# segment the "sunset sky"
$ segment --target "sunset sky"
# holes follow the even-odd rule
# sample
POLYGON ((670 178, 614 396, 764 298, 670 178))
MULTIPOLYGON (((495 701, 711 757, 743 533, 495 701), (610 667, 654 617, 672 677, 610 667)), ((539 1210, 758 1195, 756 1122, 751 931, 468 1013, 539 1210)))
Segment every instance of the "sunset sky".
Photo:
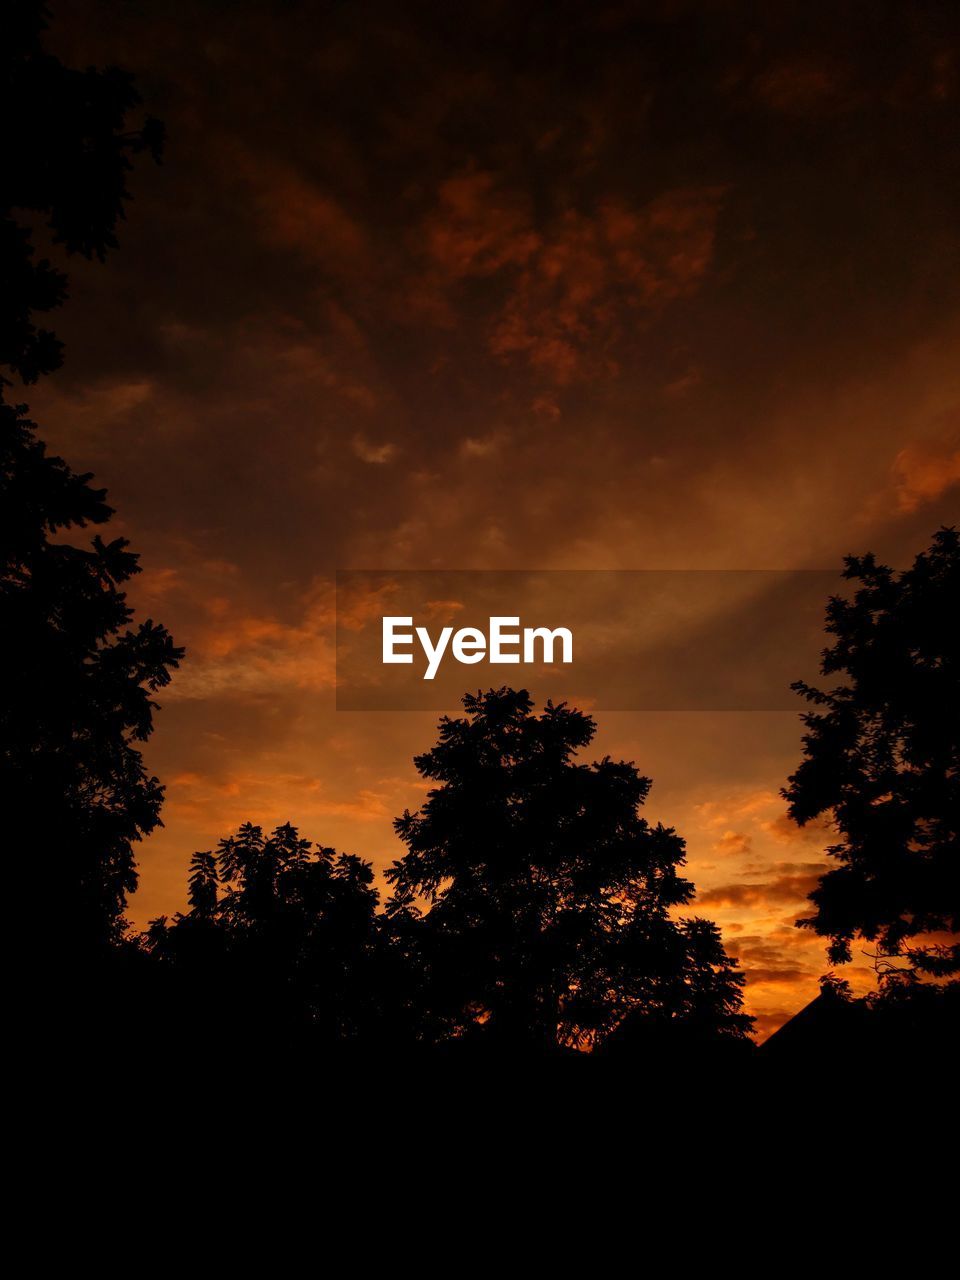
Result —
MULTIPOLYGON (((167 789, 163 828, 140 847, 141 886, 128 912, 134 924, 184 907, 186 859, 248 819, 268 826, 290 819, 310 838, 387 864, 402 852, 391 819, 424 796, 411 757, 433 743, 437 713, 334 710, 334 574, 337 569, 837 569, 844 553, 868 551, 907 565, 939 526, 960 520, 960 15, 944 3, 459 3, 55 2, 48 45, 69 63, 127 66, 170 137, 163 166, 138 165, 120 248, 105 265, 73 263, 71 299, 56 321, 67 364, 25 397, 50 447, 105 486, 144 569, 131 598, 188 648, 146 753, 167 789)), ((697 910, 715 919, 748 976, 747 1000, 763 1036, 809 1000, 827 966, 822 941, 796 929, 830 834, 789 824, 778 791, 801 757, 797 712, 601 712, 593 756, 630 757, 654 782, 648 814, 686 837, 697 910)), ((559 690, 526 680, 539 703, 559 690)))

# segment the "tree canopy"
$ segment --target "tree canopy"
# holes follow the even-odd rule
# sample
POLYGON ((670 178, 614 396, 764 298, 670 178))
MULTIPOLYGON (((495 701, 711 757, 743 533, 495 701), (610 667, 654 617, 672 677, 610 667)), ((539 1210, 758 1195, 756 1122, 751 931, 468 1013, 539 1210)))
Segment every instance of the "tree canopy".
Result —
POLYGON ((414 953, 434 1036, 481 1037, 487 1042, 539 1050, 596 1044, 630 1014, 666 1020, 696 1017, 716 1035, 742 1036, 751 1023, 741 1010, 743 979, 724 952, 715 927, 702 920, 676 920, 673 912, 691 900, 694 886, 680 874, 685 858, 684 842, 672 828, 649 824, 640 812, 652 784, 629 762, 606 759, 586 765, 573 757, 595 737, 593 718, 564 704, 548 703, 538 716, 526 691, 502 689, 465 697, 465 718, 443 718, 437 745, 414 761, 419 773, 436 784, 419 813, 405 812, 394 824, 408 851, 386 874, 393 889, 386 915, 414 953))
POLYGON ((201 1039, 225 1024, 230 1035, 242 1027, 246 1034, 297 1036, 328 1044, 370 1038, 376 1031, 375 1002, 377 996, 375 914, 378 899, 369 862, 308 841, 290 824, 281 825, 268 835, 257 825, 245 822, 234 835, 222 839, 216 850, 195 853, 189 871, 189 909, 169 923, 163 918, 153 922, 145 937, 149 951, 174 973, 182 1012, 192 1015, 192 1033, 201 1039))
POLYGON ((133 844, 158 825, 163 787, 145 768, 139 747, 153 731, 154 694, 166 685, 182 654, 164 627, 148 619, 135 625, 122 587, 140 568, 125 539, 104 540, 97 534, 88 546, 71 545, 63 533, 105 523, 112 514, 103 490, 91 487, 89 475, 76 475, 62 459, 50 456, 21 409, 0 403, 0 744, 5 812, 13 821, 22 855, 17 861, 36 899, 44 903, 48 925, 63 937, 90 943, 110 940, 121 926, 125 896, 137 885, 133 844))
POLYGON ((33 0, 16 0, 5 8, 0 53, 0 116, 6 123, 0 193, 0 362, 29 384, 62 364, 62 344, 51 331, 37 326, 36 317, 61 306, 67 295, 67 276, 46 257, 38 257, 34 242, 39 225, 64 251, 102 260, 117 243, 117 228, 130 195, 126 184, 134 155, 146 151, 159 158, 163 140, 163 125, 150 118, 132 128, 131 117, 142 102, 129 73, 118 68, 73 70, 43 49, 45 9, 33 0))
POLYGON ((845 578, 858 585, 851 598, 833 597, 828 604, 826 629, 835 642, 823 652, 821 673, 840 679, 826 690, 799 681, 795 686, 815 708, 804 715, 803 759, 785 790, 791 816, 800 824, 828 814, 840 838, 827 851, 837 865, 824 875, 811 896, 816 911, 800 924, 829 939, 832 962, 848 962, 855 935, 877 944, 881 968, 901 957, 918 972, 942 976, 960 970, 960 946, 948 936, 960 934, 960 538, 956 530, 943 528, 910 568, 899 574, 870 555, 846 558, 845 578))

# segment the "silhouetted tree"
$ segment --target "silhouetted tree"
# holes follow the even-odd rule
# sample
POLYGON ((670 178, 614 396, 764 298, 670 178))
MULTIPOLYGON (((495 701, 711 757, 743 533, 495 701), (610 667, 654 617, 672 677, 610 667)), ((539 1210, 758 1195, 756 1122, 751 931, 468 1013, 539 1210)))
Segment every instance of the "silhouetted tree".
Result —
POLYGON ((836 640, 822 655, 821 673, 841 679, 827 691, 800 682, 794 685, 817 709, 805 714, 804 758, 785 791, 791 815, 800 825, 827 813, 840 838, 827 852, 839 864, 823 876, 811 896, 816 913, 799 923, 830 939, 829 956, 834 963, 849 961, 855 934, 877 945, 881 972, 900 957, 919 972, 941 976, 960 970, 960 944, 933 944, 922 935, 960 932, 960 540, 954 529, 941 529, 910 569, 898 574, 869 555, 846 558, 845 578, 860 584, 850 600, 835 596, 828 604, 826 629, 836 640))
POLYGON ((34 0, 16 0, 4 7, 0 35, 0 118, 5 122, 3 163, 0 169, 0 365, 12 369, 27 383, 61 365, 62 345, 50 331, 37 328, 33 317, 62 305, 67 293, 67 277, 47 259, 35 259, 32 218, 42 222, 65 252, 103 259, 108 249, 117 246, 116 229, 130 195, 125 186, 133 154, 147 150, 159 159, 164 132, 158 120, 146 120, 140 128, 129 128, 129 117, 141 102, 129 74, 117 68, 73 70, 43 50, 41 39, 45 24, 45 7, 34 0))
MULTIPOLYGON (((125 895, 137 884, 132 844, 158 825, 162 789, 144 768, 138 747, 152 732, 153 694, 166 684, 180 654, 163 628, 148 620, 134 628, 122 587, 138 566, 124 539, 71 546, 64 533, 107 521, 112 513, 100 491, 58 458, 48 456, 23 407, 2 402, 7 378, 0 378, 0 792, 14 870, 23 882, 21 900, 39 904, 46 943, 89 952, 120 936, 125 895)), ((35 261, 33 234, 40 221, 65 252, 100 258, 116 243, 116 226, 123 213, 130 156, 145 149, 158 153, 163 131, 154 120, 131 132, 127 119, 140 100, 124 71, 71 70, 41 48, 45 9, 34 2, 5 6, 0 33, 0 115, 6 124, 0 180, 0 363, 29 382, 61 364, 61 345, 49 332, 36 328, 34 316, 60 305, 66 294, 66 276, 45 260, 35 261)))
POLYGON ((575 763, 573 756, 594 738, 595 721, 578 710, 550 703, 538 717, 527 692, 502 689, 464 698, 466 718, 442 718, 437 746, 414 760, 419 773, 437 784, 418 813, 407 812, 394 824, 408 851, 386 874, 395 891, 386 911, 388 925, 413 974, 423 1008, 425 1037, 464 1038, 521 1049, 545 1050, 599 1042, 629 1014, 642 1013, 664 1020, 695 1020, 715 1035, 743 1036, 751 1022, 741 1011, 743 977, 724 953, 716 928, 704 920, 676 921, 670 913, 693 897, 693 886, 678 873, 685 860, 683 842, 673 829, 649 825, 639 813, 651 785, 631 763, 606 759, 592 764, 575 763))
POLYGON ((163 919, 153 922, 144 939, 149 950, 176 973, 185 1010, 192 1020, 259 1037, 268 1027, 273 1034, 305 1036, 322 1043, 353 1041, 371 1036, 376 1029, 376 908, 378 899, 370 863, 302 839, 295 827, 285 823, 267 837, 259 826, 248 823, 219 844, 217 853, 195 853, 189 873, 190 909, 169 924, 163 919))
POLYGON ((155 693, 166 684, 181 655, 164 628, 148 620, 134 627, 122 586, 139 568, 123 538, 76 547, 63 539, 66 531, 104 523, 113 513, 87 475, 77 475, 59 458, 49 456, 20 409, 0 403, 0 792, 15 870, 24 881, 24 900, 42 904, 46 936, 87 947, 117 939, 126 895, 137 885, 133 844, 157 826, 163 788, 144 768, 139 746, 152 732, 155 693))
POLYGON ((198 919, 210 919, 214 914, 217 908, 219 879, 215 857, 211 851, 201 852, 197 851, 191 858, 188 880, 188 902, 192 912, 198 919))

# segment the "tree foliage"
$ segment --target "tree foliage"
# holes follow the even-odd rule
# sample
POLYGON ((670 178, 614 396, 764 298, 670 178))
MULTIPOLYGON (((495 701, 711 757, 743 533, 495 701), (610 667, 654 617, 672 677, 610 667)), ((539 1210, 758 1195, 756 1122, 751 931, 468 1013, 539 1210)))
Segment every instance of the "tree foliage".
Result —
POLYGON ((487 1042, 541 1050, 597 1043, 631 1013, 669 1020, 697 1017, 717 1035, 743 1036, 751 1021, 741 1012, 742 977, 724 953, 716 928, 703 920, 676 921, 672 912, 693 897, 693 886, 679 873, 685 861, 684 843, 672 828, 651 825, 639 814, 652 784, 631 763, 607 758, 589 765, 573 759, 594 738, 595 721, 576 709, 550 703, 536 716, 527 692, 502 689, 464 698, 466 718, 443 718, 437 745, 414 760, 419 773, 436 784, 419 813, 407 812, 394 824, 408 851, 387 873, 394 892, 386 913, 395 935, 402 937, 428 1020, 427 1035, 450 1039, 481 1035, 487 1042))
POLYGON ((828 814, 840 837, 827 852, 838 864, 823 876, 811 896, 816 912, 799 923, 831 940, 829 952, 833 963, 849 961, 855 935, 877 944, 881 967, 901 956, 919 971, 940 976, 960 970, 960 946, 941 936, 960 933, 960 539, 956 530, 943 528, 909 569, 899 574, 870 555, 846 558, 845 578, 858 585, 851 598, 833 597, 828 604, 826 629, 835 642, 823 652, 822 674, 841 678, 826 691, 800 682, 795 686, 815 708, 805 715, 804 757, 785 790, 791 816, 800 824, 828 814))
POLYGON ((149 119, 132 129, 129 119, 141 102, 130 74, 116 68, 75 70, 43 51, 44 7, 33 0, 16 0, 5 9, 0 47, 0 116, 6 123, 0 193, 0 362, 29 383, 62 364, 62 345, 51 331, 37 326, 35 317, 61 306, 67 295, 67 275, 44 257, 37 257, 34 241, 38 224, 67 253, 102 260, 108 250, 117 246, 117 227, 130 196, 126 185, 134 154, 146 151, 159 158, 164 133, 159 121, 149 119))
POLYGON ((154 922, 146 936, 147 948, 182 980, 181 996, 200 1022, 219 1025, 226 1020, 257 1035, 269 1027, 286 1035, 306 1035, 323 1042, 349 1041, 371 1036, 374 1026, 376 944, 375 913, 378 899, 369 862, 304 840, 294 826, 284 823, 267 836, 260 826, 246 823, 233 835, 220 841, 217 852, 197 852, 190 863, 189 910, 170 923, 163 919, 154 922))
POLYGON ((105 523, 113 513, 87 475, 77 475, 59 458, 50 456, 21 409, 0 403, 0 751, 4 807, 19 841, 21 869, 37 900, 44 903, 48 924, 64 937, 102 943, 118 934, 126 895, 137 885, 133 843, 158 826, 163 787, 145 768, 139 747, 153 731, 154 694, 166 685, 182 654, 164 628, 148 619, 134 626, 123 586, 140 569, 124 538, 106 542, 98 535, 85 547, 66 542, 63 533, 105 523))
MULTIPOLYGON (((123 538, 73 545, 75 532, 106 523, 113 514, 102 491, 46 450, 24 408, 3 401, 8 378, 0 377, 0 792, 26 899, 42 904, 46 936, 76 953, 118 938, 126 894, 137 885, 133 844, 158 825, 163 788, 144 766, 139 746, 151 735, 156 692, 165 686, 181 655, 164 628, 150 620, 134 625, 123 587, 139 568, 123 538)), ((72 70, 43 50, 44 7, 19 0, 4 11, 0 59, 0 114, 7 125, 0 185, 0 364, 30 382, 61 364, 61 344, 34 319, 61 304, 66 295, 67 277, 46 259, 37 260, 33 241, 38 231, 70 253, 101 259, 114 244, 127 196, 126 181, 133 154, 147 149, 158 155, 163 130, 153 121, 131 131, 128 119, 140 101, 125 71, 72 70)))

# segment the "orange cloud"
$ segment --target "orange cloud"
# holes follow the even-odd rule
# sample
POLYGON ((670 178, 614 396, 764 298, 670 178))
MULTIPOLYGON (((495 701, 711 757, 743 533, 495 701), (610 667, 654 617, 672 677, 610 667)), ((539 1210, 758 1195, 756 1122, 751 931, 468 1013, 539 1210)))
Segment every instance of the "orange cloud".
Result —
POLYGON ((750 851, 753 839, 745 833, 729 830, 724 833, 714 845, 715 851, 722 854, 744 854, 750 851))
POLYGON ((193 564, 149 570, 132 584, 131 598, 149 604, 160 600, 177 614, 176 636, 187 650, 188 659, 175 674, 163 701, 293 689, 328 690, 335 684, 333 584, 315 581, 299 601, 299 616, 293 622, 251 606, 244 598, 247 588, 235 564, 214 560, 198 560, 193 564))
POLYGON ((352 441, 353 452, 364 462, 371 465, 384 465, 394 460, 398 451, 397 445, 389 441, 378 443, 372 443, 363 436, 358 434, 352 441))
POLYGON ((500 303, 494 306, 486 340, 490 352, 502 361, 520 360, 558 386, 618 369, 612 347, 625 335, 628 312, 659 306, 694 292, 712 260, 717 216, 723 188, 685 188, 666 192, 636 209, 609 198, 589 213, 570 208, 549 226, 535 225, 531 204, 512 193, 490 172, 470 172, 444 181, 438 191, 436 205, 418 234, 429 265, 432 288, 443 298, 470 277, 495 277, 501 283, 500 303))
POLYGON ((717 188, 669 191, 636 211, 610 200, 591 217, 570 210, 516 280, 488 341, 492 353, 502 359, 521 358, 562 386, 578 378, 617 371, 615 348, 623 336, 630 312, 660 306, 695 292, 712 259, 716 221, 723 191, 717 188))
MULTIPOLYGON (((729 952, 738 960, 746 977, 745 1000, 749 1012, 757 1017, 757 1036, 762 1040, 817 993, 819 977, 827 970, 824 940, 809 931, 796 929, 794 921, 808 913, 807 897, 827 863, 816 855, 830 842, 827 826, 800 830, 786 817, 785 803, 777 790, 764 787, 741 787, 695 804, 688 839, 691 875, 699 889, 693 908, 717 920, 729 952), (717 861, 701 860, 699 849, 705 846, 717 861), (799 857, 784 859, 784 850, 796 850, 799 857)), ((868 966, 858 961, 843 971, 857 990, 870 990, 874 982, 868 966)))
POLYGON ((353 272, 368 250, 366 238, 360 226, 331 194, 292 168, 261 153, 254 155, 242 148, 232 148, 228 156, 235 174, 248 187, 265 239, 282 247, 295 249, 313 261, 340 269, 348 266, 353 272))
POLYGON ((894 494, 898 510, 904 514, 909 514, 921 506, 934 501, 955 484, 960 483, 960 443, 955 437, 951 440, 910 443, 897 454, 892 468, 894 494))
POLYGON ((798 59, 776 64, 757 77, 753 87, 759 98, 771 109, 788 115, 801 116, 818 114, 837 103, 843 86, 841 76, 836 67, 798 59))
POLYGON ((540 247, 540 238, 532 229, 530 212, 527 205, 498 188, 493 174, 480 172, 472 172, 449 178, 439 186, 436 210, 427 220, 423 229, 428 257, 451 279, 456 280, 472 275, 489 275, 506 266, 523 265, 540 247))
POLYGON ((705 905, 714 905, 727 907, 768 906, 780 903, 793 904, 799 912, 804 906, 807 896, 815 886, 824 869, 821 863, 809 863, 801 866, 799 870, 792 869, 769 880, 759 881, 739 881, 711 888, 698 895, 698 903, 705 905))

